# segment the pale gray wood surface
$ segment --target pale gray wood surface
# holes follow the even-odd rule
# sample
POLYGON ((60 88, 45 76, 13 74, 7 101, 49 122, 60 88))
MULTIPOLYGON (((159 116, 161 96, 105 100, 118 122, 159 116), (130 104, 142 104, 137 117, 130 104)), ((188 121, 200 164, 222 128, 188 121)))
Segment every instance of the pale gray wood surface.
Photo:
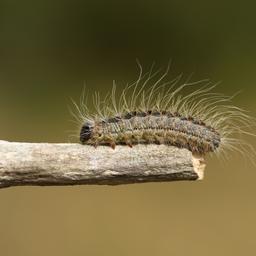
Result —
POLYGON ((62 185, 97 184, 116 185, 121 184, 162 181, 191 180, 203 179, 203 171, 205 166, 203 158, 199 157, 193 157, 190 151, 170 146, 160 145, 137 145, 132 148, 125 146, 117 146, 115 150, 109 147, 105 146, 94 147, 77 144, 60 144, 38 143, 24 143, 0 141, 0 188, 12 186, 31 185, 62 185))

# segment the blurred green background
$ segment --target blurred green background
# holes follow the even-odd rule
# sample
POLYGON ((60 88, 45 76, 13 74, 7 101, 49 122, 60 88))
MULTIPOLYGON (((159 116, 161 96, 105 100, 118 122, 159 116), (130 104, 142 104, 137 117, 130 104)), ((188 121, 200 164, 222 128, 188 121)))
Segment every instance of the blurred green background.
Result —
MULTIPOLYGON (((171 78, 182 72, 187 75, 194 71, 193 80, 209 78, 215 81, 223 81, 216 89, 230 95, 242 89, 242 94, 234 99, 235 104, 247 109, 255 116, 256 57, 255 2, 251 1, 82 1, 75 0, 34 1, 0 0, 0 139, 15 141, 46 142, 68 142, 70 133, 76 129, 68 109, 71 105, 71 98, 78 100, 85 82, 91 91, 108 92, 114 78, 121 87, 138 77, 138 69, 135 59, 139 59, 146 71, 155 60, 157 67, 166 67, 168 60, 172 59, 171 78)), ((256 204, 255 167, 246 163, 241 156, 230 155, 230 160, 226 163, 214 157, 208 159, 205 181, 130 185, 112 187, 100 186, 56 187, 20 187, 0 190, 0 240, 1 256, 60 255, 148 255, 256 255, 256 204)))

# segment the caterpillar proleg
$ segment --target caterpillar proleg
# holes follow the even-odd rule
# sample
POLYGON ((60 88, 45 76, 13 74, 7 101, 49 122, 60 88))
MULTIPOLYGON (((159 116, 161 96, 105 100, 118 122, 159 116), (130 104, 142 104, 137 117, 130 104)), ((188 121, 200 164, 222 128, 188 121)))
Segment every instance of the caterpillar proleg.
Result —
POLYGON ((131 147, 137 144, 165 144, 187 149, 195 153, 203 155, 209 152, 224 152, 228 149, 235 150, 247 154, 254 154, 254 149, 242 139, 237 138, 239 135, 244 134, 255 135, 249 132, 251 126, 255 124, 255 119, 249 116, 246 111, 233 105, 231 101, 233 97, 214 92, 217 84, 213 84, 208 80, 203 80, 196 82, 185 82, 181 83, 181 75, 170 81, 165 82, 169 68, 161 75, 159 71, 153 72, 153 67, 148 73, 144 74, 140 65, 140 73, 138 79, 119 93, 114 81, 112 91, 102 100, 97 92, 93 97, 94 111, 89 111, 83 94, 79 105, 75 103, 76 111, 75 115, 80 127, 80 143, 85 144, 92 145, 96 147, 100 145, 106 145, 110 146, 114 149, 116 145, 127 145, 131 147), (190 89, 189 93, 185 94, 186 89, 190 89))

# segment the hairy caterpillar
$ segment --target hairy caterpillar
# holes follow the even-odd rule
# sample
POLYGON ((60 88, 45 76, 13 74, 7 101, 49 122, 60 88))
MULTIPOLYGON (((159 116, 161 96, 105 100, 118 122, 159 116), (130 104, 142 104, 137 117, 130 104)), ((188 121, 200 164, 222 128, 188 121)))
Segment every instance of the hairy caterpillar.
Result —
POLYGON ((218 152, 224 149, 236 150, 240 152, 250 154, 254 151, 253 147, 237 137, 237 135, 245 134, 254 135, 248 131, 248 128, 255 123, 254 119, 249 116, 244 110, 231 104, 232 97, 213 92, 213 88, 217 85, 213 85, 207 80, 203 80, 193 83, 188 81, 178 86, 177 85, 181 79, 181 75, 169 82, 164 82, 170 68, 156 80, 159 71, 153 72, 153 68, 147 73, 143 75, 141 66, 139 64, 140 70, 139 78, 133 84, 129 85, 121 92, 117 95, 115 82, 111 93, 101 100, 99 94, 96 93, 93 98, 95 108, 94 112, 89 111, 83 95, 79 106, 74 102, 77 113, 74 115, 78 121, 80 128, 80 140, 82 144, 94 145, 95 147, 99 145, 109 145, 114 149, 116 145, 127 145, 131 147, 137 144, 163 144, 186 148, 194 153, 204 154, 210 152, 218 152), (193 89, 193 91, 184 96, 181 94, 186 88, 193 89))

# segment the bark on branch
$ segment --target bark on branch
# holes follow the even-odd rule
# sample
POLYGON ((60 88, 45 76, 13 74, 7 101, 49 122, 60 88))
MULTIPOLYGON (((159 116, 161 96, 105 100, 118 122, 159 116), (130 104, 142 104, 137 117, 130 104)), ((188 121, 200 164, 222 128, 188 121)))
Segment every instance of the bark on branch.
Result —
POLYGON ((199 156, 192 156, 191 152, 185 149, 180 149, 175 147, 162 145, 137 145, 132 148, 125 146, 117 146, 115 150, 109 147, 100 146, 95 149, 94 147, 77 144, 60 144, 38 143, 24 143, 0 141, 0 188, 13 186, 30 185, 67 185, 90 184, 98 184, 113 185, 133 183, 165 181, 190 180, 198 180, 203 178, 203 171, 205 167, 204 159, 199 156))

